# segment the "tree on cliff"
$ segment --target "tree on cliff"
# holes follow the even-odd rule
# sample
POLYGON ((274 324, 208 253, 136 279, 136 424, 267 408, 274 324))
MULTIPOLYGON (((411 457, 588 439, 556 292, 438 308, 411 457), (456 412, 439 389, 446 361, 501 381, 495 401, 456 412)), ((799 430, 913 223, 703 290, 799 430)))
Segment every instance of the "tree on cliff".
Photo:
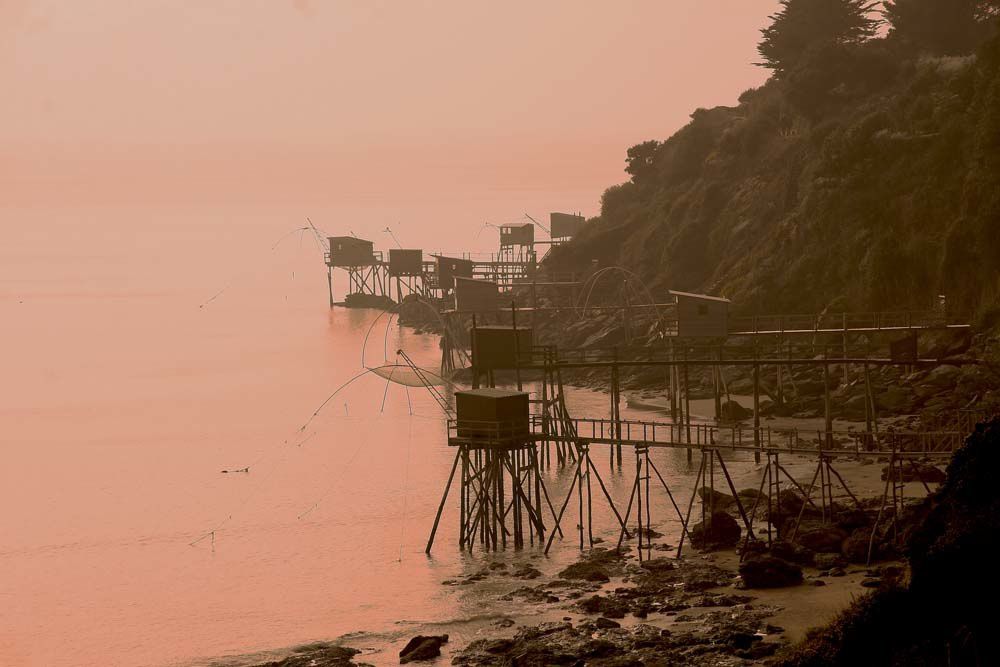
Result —
POLYGON ((949 55, 964 54, 974 51, 995 30, 997 18, 1000 14, 1000 0, 886 0, 884 14, 891 27, 889 36, 916 50, 949 55))
POLYGON ((631 176, 633 182, 639 184, 652 180, 656 173, 655 164, 655 157, 661 143, 652 139, 629 148, 627 152, 625 171, 631 176))
POLYGON ((871 38, 876 34, 880 21, 871 17, 877 3, 867 0, 781 0, 781 9, 771 17, 771 25, 762 30, 763 39, 758 46, 758 50, 764 61, 758 64, 774 70, 780 75, 792 68, 808 53, 831 46, 841 46, 859 43, 871 38))

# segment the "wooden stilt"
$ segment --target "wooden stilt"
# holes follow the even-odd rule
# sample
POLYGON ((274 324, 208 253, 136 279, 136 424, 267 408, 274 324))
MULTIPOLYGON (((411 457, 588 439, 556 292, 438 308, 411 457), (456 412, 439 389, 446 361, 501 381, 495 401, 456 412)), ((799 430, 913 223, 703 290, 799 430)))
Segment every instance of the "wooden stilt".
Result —
POLYGON ((513 299, 511 302, 511 311, 512 323, 515 351, 515 358, 514 363, 515 367, 516 383, 518 391, 523 391, 520 367, 520 359, 519 338, 517 331, 517 312, 516 303, 513 299))
POLYGON ((703 460, 696 476, 694 487, 684 521, 685 530, 683 531, 678 545, 677 556, 679 558, 682 552, 685 536, 688 532, 687 526, 690 526, 690 517, 696 495, 702 481, 702 477, 704 472, 704 460, 703 460))
POLYGON ((579 464, 577 467, 577 488, 579 504, 579 520, 578 524, 579 540, 579 546, 582 551, 584 547, 584 472, 585 458, 590 458, 585 456, 578 444, 577 449, 579 464))
MULTIPOLYGON (((687 351, 685 348, 682 367, 683 377, 684 417, 686 440, 687 444, 691 444, 691 426, 690 403, 690 392, 688 368, 688 358, 687 351)), ((689 447, 687 451, 688 462, 690 463, 692 459, 692 449, 689 447)))
POLYGON ((584 455, 586 459, 586 472, 585 476, 586 486, 587 508, 587 541, 589 549, 593 547, 593 517, 592 490, 590 481, 592 462, 589 453, 589 445, 587 445, 584 455))
POLYGON ((722 457, 720 452, 716 449, 713 450, 717 459, 737 506, 738 511, 744 524, 746 530, 751 539, 756 539, 753 533, 752 524, 747 515, 733 481, 722 457))
POLYGON ((472 361, 471 365, 472 375, 472 389, 479 389, 479 367, 477 362, 478 358, 478 354, 476 348, 476 335, 477 323, 476 314, 472 313, 472 330, 470 340, 472 361))
POLYGON ((649 548, 650 536, 649 534, 652 526, 651 508, 650 499, 650 471, 649 448, 644 446, 643 450, 645 491, 646 511, 647 533, 647 549, 649 548))
POLYGON ((641 494, 642 472, 642 458, 637 451, 636 458, 636 484, 637 496, 636 500, 637 514, 637 543, 639 558, 642 562, 642 556, 644 543, 643 514, 643 499, 641 494))
POLYGON ((682 533, 687 533, 687 525, 684 516, 676 502, 672 493, 663 476, 662 476, 652 460, 648 460, 648 465, 654 472, 657 476, 667 494, 670 501, 682 525, 682 533))
MULTIPOLYGON (((677 396, 679 383, 677 377, 677 370, 676 366, 672 364, 668 367, 670 383, 670 404, 671 420, 676 423, 678 422, 678 398, 677 396)), ((673 339, 668 339, 668 358, 671 362, 675 362, 676 356, 673 339)))
POLYGON ((638 474, 634 479, 626 511, 624 522, 621 527, 618 541, 616 547, 616 551, 620 550, 623 541, 627 534, 626 526, 631 514, 633 504, 638 493, 639 479, 638 474))
MULTIPOLYGON (((782 365, 780 363, 775 365, 776 379, 776 398, 779 406, 783 406, 785 401, 784 396, 782 365)), ((776 347, 776 356, 780 357, 781 353, 781 341, 779 337, 776 347)))
POLYGON ((833 448, 833 421, 831 408, 830 381, 830 367, 828 362, 823 365, 824 391, 824 419, 825 435, 823 440, 827 449, 833 448))
MULTIPOLYGON (((563 504, 555 520, 555 525, 557 529, 561 524, 562 517, 572 497, 574 487, 579 480, 579 468, 583 461, 577 460, 577 468, 573 476, 573 480, 567 494, 563 504)), ((544 552, 547 554, 553 542, 557 530, 551 530, 549 536, 544 552)))
POLYGON ((438 508, 426 548, 425 553, 429 554, 432 548, 435 536, 447 499, 461 455, 461 450, 456 454, 441 501, 438 508))
POLYGON ((754 445, 756 449, 754 455, 755 463, 759 464, 761 460, 760 450, 762 446, 760 427, 760 366, 757 360, 758 358, 756 345, 754 351, 753 378, 753 409, 754 431, 754 445))

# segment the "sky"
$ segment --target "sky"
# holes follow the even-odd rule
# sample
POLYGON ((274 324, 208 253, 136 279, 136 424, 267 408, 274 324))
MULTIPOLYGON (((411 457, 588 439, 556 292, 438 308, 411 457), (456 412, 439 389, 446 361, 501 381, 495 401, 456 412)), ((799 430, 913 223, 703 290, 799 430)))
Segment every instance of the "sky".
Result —
POLYGON ((417 228, 454 224, 460 219, 496 219, 563 209, 596 215, 602 190, 622 180, 626 148, 649 138, 664 138, 685 124, 694 108, 735 103, 741 91, 764 82, 768 71, 753 65, 759 33, 778 0, 483 1, 203 0, 0 0, 0 80, 4 99, 0 113, 0 203, 22 207, 129 204, 206 206, 242 204, 308 210, 331 217, 372 218, 371 225, 398 218, 417 228))

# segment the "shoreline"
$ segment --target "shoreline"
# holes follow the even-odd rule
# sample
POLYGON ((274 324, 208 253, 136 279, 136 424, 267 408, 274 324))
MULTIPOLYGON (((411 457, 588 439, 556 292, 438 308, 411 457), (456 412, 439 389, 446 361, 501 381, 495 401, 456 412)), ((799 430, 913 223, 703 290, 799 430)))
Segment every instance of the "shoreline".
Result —
MULTIPOLYGON (((903 568, 898 560, 881 560, 869 567, 854 563, 832 573, 814 566, 802 566, 803 583, 789 587, 747 589, 739 580, 739 556, 732 548, 698 552, 685 544, 683 558, 675 559, 675 540, 655 538, 651 558, 639 564, 633 540, 624 542, 621 560, 609 557, 604 543, 581 555, 579 562, 584 572, 597 560, 607 573, 607 581, 567 578, 561 573, 543 575, 532 563, 544 569, 546 557, 539 552, 475 553, 479 570, 441 583, 457 590, 486 587, 499 600, 519 602, 520 613, 488 613, 475 617, 423 622, 399 622, 393 631, 348 633, 328 642, 318 642, 268 653, 268 659, 237 663, 257 667, 287 667, 400 664, 398 653, 414 635, 449 635, 449 641, 441 646, 441 657, 428 664, 493 665, 509 650, 550 652, 582 650, 582 645, 599 641, 608 653, 628 657, 654 645, 685 664, 759 664, 781 649, 805 638, 807 630, 827 624, 880 579, 882 571, 903 568), (717 643, 712 637, 736 637, 730 642, 717 643), (635 602, 640 599, 654 608, 646 610, 635 602), (613 602, 584 603, 594 597, 613 602), (637 587, 646 592, 635 597, 637 587)), ((881 465, 862 460, 841 462, 837 467, 859 498, 877 498, 882 493, 881 465)), ((806 483, 815 464, 804 457, 790 457, 785 463, 793 477, 806 483)), ((745 485, 759 470, 752 465, 739 473, 737 486, 745 485)), ((911 500, 926 495, 918 481, 907 485, 911 500)))

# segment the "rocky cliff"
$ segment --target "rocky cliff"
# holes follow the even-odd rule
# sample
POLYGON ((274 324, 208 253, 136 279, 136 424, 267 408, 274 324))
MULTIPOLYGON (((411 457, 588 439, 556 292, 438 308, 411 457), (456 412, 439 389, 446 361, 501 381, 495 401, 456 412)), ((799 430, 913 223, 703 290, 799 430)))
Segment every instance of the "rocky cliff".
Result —
POLYGON ((949 309, 995 326, 1000 317, 1000 39, 994 39, 967 56, 919 57, 883 38, 857 46, 826 49, 791 75, 742 93, 737 106, 695 110, 688 125, 664 141, 650 141, 629 149, 626 169, 631 179, 604 192, 601 213, 574 242, 553 249, 545 264, 552 270, 580 270, 593 266, 624 265, 636 270, 650 287, 700 291, 730 296, 738 312, 751 313, 920 308, 932 306, 938 294, 947 294, 949 309))

